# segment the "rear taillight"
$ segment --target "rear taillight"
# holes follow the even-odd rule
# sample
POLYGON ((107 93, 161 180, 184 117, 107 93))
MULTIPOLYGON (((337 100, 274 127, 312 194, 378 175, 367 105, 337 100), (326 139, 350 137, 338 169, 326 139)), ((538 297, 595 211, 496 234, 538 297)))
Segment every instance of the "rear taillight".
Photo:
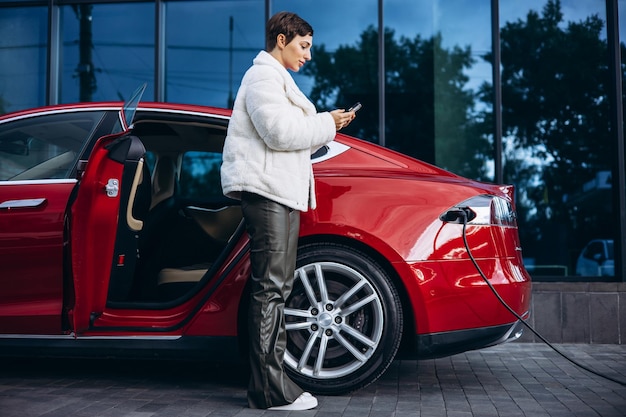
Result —
POLYGON ((480 195, 471 198, 450 208, 440 216, 441 220, 448 223, 463 223, 465 220, 468 224, 475 225, 489 225, 509 227, 517 227, 516 218, 516 214, 510 201, 501 197, 490 195, 480 195))

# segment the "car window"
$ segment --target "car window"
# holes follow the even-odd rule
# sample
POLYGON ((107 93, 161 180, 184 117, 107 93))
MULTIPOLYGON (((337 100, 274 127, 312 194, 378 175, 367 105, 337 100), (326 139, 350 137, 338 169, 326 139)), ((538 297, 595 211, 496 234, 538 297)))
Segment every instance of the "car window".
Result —
POLYGON ((147 152, 144 155, 144 160, 151 174, 153 174, 155 169, 156 163, 156 156, 153 152, 149 151, 145 151, 147 152))
POLYGON ((604 256, 604 252, 602 242, 596 241, 595 242, 591 242, 585 250, 583 256, 589 259, 594 259, 594 257, 599 256, 604 256))
POLYGON ((606 241, 607 249, 607 259, 614 259, 614 245, 612 240, 608 240, 606 241))
POLYGON ((219 199, 223 198, 220 177, 220 168, 222 161, 222 153, 199 151, 191 151, 184 154, 182 162, 179 188, 181 197, 185 199, 193 199, 210 200, 216 197, 219 199))
POLYGON ((97 124, 102 117, 103 112, 80 112, 74 113, 51 114, 7 122, 0 125, 0 181, 15 180, 60 179, 69 178, 86 141, 97 124))

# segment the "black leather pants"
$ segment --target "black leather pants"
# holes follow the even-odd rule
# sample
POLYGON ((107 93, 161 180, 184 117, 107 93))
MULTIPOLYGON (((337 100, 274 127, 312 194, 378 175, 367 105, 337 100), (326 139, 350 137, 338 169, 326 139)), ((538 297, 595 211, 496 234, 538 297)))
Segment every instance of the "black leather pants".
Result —
POLYGON ((300 220, 300 212, 254 194, 244 193, 242 197, 242 209, 251 243, 251 292, 249 322, 251 376, 248 389, 248 403, 251 408, 267 408, 291 403, 304 391, 284 373, 283 362, 286 345, 284 306, 293 286, 300 220))

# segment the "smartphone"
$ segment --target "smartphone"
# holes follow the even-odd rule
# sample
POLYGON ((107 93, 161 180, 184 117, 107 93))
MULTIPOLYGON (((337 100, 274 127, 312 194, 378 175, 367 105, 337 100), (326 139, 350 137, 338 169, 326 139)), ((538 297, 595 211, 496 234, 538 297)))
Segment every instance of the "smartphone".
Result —
POLYGON ((347 110, 347 112, 351 112, 353 111, 355 112, 359 110, 362 106, 360 102, 357 102, 347 110))

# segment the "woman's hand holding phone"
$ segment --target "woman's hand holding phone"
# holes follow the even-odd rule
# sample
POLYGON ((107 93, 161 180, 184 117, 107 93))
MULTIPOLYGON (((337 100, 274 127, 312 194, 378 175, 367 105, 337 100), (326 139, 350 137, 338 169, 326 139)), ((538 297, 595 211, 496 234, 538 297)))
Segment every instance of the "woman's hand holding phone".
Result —
POLYGON ((358 102, 352 106, 347 110, 338 109, 330 112, 334 119, 337 131, 345 127, 355 118, 355 114, 362 106, 360 102, 358 102))

